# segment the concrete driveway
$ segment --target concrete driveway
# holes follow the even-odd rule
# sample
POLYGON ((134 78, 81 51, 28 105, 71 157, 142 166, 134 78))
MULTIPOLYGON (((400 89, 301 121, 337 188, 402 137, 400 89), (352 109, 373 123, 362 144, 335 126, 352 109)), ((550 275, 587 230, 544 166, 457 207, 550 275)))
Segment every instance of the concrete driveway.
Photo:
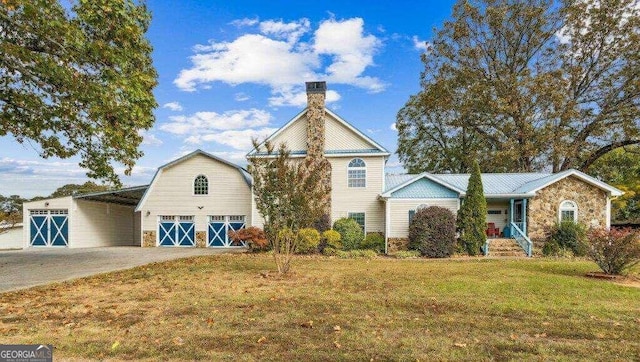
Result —
POLYGON ((77 249, 61 248, 33 248, 22 250, 0 250, 0 292, 15 290, 62 281, 118 270, 127 269, 150 263, 201 255, 210 255, 231 252, 227 250, 204 248, 165 248, 159 247, 151 248, 129 247, 105 247, 101 248, 81 248, 77 249))

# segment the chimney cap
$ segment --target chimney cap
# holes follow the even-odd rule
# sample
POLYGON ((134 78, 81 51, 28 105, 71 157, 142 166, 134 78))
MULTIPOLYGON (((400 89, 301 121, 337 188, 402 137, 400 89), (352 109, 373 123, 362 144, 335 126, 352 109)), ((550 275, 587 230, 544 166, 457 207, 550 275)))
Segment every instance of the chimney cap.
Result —
POLYGON ((307 94, 314 93, 322 93, 322 94, 326 93, 327 86, 325 81, 318 81, 314 82, 306 82, 306 90, 307 94))

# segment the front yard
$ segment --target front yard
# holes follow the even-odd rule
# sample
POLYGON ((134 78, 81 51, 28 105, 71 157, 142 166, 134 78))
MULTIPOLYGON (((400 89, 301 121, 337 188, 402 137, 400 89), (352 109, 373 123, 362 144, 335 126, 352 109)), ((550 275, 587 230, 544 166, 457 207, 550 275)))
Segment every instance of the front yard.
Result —
MULTIPOLYGON (((112 359, 295 360, 473 360, 540 359, 631 360, 640 358, 640 287, 583 277, 586 272, 598 270, 595 263, 564 259, 508 259, 397 260, 384 258, 348 260, 321 257, 299 258, 294 261, 293 275, 283 278, 273 275, 273 261, 268 255, 220 255, 178 260, 42 287, 0 295, 0 333, 3 344, 28 343, 54 344, 54 358, 89 359, 112 359)), ((637 267, 631 279, 639 280, 637 267)))

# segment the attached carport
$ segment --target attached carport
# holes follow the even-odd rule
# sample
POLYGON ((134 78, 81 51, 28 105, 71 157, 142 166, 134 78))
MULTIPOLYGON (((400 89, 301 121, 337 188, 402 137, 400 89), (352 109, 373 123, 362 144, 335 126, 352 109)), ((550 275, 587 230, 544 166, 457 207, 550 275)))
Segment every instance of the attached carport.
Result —
POLYGON ((33 201, 23 204, 23 223, 28 226, 23 229, 23 247, 67 247, 71 248, 113 246, 140 246, 140 214, 135 212, 135 208, 142 197, 148 186, 144 185, 116 190, 33 201))

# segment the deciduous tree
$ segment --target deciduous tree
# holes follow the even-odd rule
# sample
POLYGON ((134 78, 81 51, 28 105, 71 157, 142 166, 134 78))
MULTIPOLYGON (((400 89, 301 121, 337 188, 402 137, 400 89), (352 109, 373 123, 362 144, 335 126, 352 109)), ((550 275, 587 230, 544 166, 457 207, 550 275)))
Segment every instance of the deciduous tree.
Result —
POLYGON ((423 58, 425 68, 421 75, 421 91, 412 97, 398 113, 399 157, 411 172, 429 171, 460 172, 471 166, 472 160, 478 160, 484 172, 549 170, 553 172, 571 168, 583 170, 611 151, 622 146, 640 143, 640 11, 635 0, 591 0, 569 1, 533 0, 460 0, 454 6, 452 18, 436 31, 423 58))
POLYGON ((124 165, 126 174, 130 173, 135 162, 142 154, 138 147, 143 139, 139 131, 151 128, 154 122, 153 109, 157 106, 152 91, 157 83, 157 74, 152 64, 151 54, 152 48, 145 36, 151 17, 145 5, 131 0, 79 0, 72 3, 71 11, 67 11, 57 0, 2 0, 0 7, 0 114, 0 136, 13 136, 19 143, 27 142, 36 146, 40 155, 45 158, 55 156, 63 158, 80 155, 80 165, 88 170, 88 177, 102 179, 119 185, 119 179, 114 169, 114 162, 124 165))

